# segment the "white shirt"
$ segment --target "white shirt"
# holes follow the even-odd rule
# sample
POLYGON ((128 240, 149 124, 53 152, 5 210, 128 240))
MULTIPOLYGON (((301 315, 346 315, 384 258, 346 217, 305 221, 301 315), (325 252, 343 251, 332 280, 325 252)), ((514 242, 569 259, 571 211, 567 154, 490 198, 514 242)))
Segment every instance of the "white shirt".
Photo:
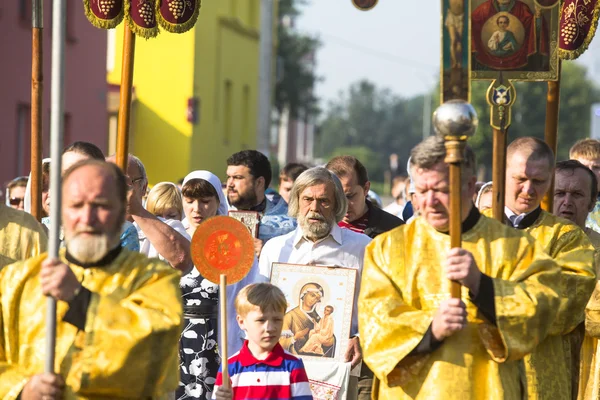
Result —
POLYGON ((277 262, 297 264, 312 264, 326 266, 337 266, 357 270, 357 277, 355 289, 354 304, 352 319, 351 336, 358 335, 357 303, 360 286, 364 255, 366 245, 372 240, 366 235, 354 232, 348 229, 342 229, 335 223, 330 234, 316 243, 304 238, 301 227, 289 233, 269 240, 262 249, 259 261, 259 274, 266 279, 270 279, 272 263, 277 262))
POLYGON ((505 206, 505 213, 510 222, 512 223, 513 227, 517 227, 522 220, 529 214, 534 211, 532 211, 527 213, 523 213, 519 215, 518 215, 513 212, 509 208, 505 206))
MULTIPOLYGON (((154 246, 146 236, 137 223, 133 223, 138 232, 138 236, 140 244, 140 253, 144 254, 150 258, 158 258, 162 260, 165 260, 163 256, 159 254, 154 246)), ((172 219, 166 220, 164 218, 158 217, 158 219, 169 226, 175 230, 183 236, 188 240, 191 241, 191 237, 186 231, 181 221, 172 219)))

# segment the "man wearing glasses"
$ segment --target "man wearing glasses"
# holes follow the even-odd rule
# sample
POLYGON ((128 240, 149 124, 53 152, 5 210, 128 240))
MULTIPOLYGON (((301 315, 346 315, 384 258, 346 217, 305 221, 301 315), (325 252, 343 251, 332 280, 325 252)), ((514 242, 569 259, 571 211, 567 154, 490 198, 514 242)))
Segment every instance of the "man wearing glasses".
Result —
MULTIPOLYGON (((172 267, 181 271, 185 276, 193 267, 190 252, 190 238, 180 220, 168 220, 162 221, 144 208, 143 203, 143 198, 147 191, 148 181, 143 163, 136 157, 130 154, 128 159, 127 176, 127 182, 130 187, 128 197, 127 220, 133 223, 138 231, 140 243, 140 252, 150 257, 159 257, 169 263, 172 267)), ((106 160, 114 163, 116 159, 114 155, 106 160)))
POLYGON ((24 202, 25 192, 28 180, 27 176, 21 176, 14 179, 8 183, 6 190, 6 205, 19 210, 24 210, 24 202))
POLYGON ((23 211, 25 186, 27 182, 27 177, 20 177, 15 179, 8 184, 6 193, 7 197, 7 201, 5 205, 0 204, 0 269, 6 265, 38 255, 46 251, 47 247, 47 236, 41 224, 31 215, 23 211))

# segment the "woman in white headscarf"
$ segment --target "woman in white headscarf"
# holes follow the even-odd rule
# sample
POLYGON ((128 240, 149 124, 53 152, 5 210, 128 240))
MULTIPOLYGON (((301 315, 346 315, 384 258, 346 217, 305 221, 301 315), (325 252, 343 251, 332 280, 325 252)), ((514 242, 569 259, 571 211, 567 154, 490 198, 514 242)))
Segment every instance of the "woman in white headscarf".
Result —
MULTIPOLYGON (((176 394, 176 399, 210 399, 220 362, 217 346, 218 330, 218 286, 202 277, 195 267, 191 272, 181 278, 180 284, 184 301, 184 327, 180 340, 180 382, 176 394)), ((183 223, 191 237, 201 223, 207 219, 216 215, 228 215, 228 205, 221 189, 221 183, 218 177, 208 171, 194 171, 185 177, 182 185, 183 209, 185 216, 183 223)))

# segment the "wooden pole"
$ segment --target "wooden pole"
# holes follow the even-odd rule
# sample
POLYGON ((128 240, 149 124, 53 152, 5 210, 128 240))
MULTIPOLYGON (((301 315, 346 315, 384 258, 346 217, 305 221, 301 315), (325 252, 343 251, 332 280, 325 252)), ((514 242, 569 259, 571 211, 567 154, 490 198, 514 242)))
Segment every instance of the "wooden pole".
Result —
POLYGON ((494 218, 501 222, 504 220, 505 189, 506 171, 506 159, 507 137, 507 128, 502 129, 493 129, 493 151, 492 190, 493 199, 492 200, 492 209, 494 218))
MULTIPOLYGON (((556 161, 557 145, 559 112, 561 63, 559 59, 558 74, 558 81, 548 81, 545 129, 545 141, 553 151, 556 161)), ((554 175, 552 173, 550 190, 546 193, 542 202, 542 208, 551 213, 553 212, 554 175)))
POLYGON ((41 185, 42 149, 42 113, 43 77, 43 8, 41 0, 32 0, 32 65, 31 88, 31 165, 31 180, 30 184, 31 190, 31 214, 40 222, 42 215, 41 199, 42 183, 41 185))
POLYGON ((227 389, 230 387, 228 368, 228 354, 227 349, 228 345, 227 340, 227 303, 226 298, 227 278, 225 274, 220 274, 220 281, 219 294, 220 312, 221 318, 220 318, 221 356, 222 382, 222 386, 227 389))
POLYGON ((118 131, 117 140, 116 163, 125 173, 127 172, 129 133, 129 127, 131 104, 133 81, 134 59, 135 51, 135 36, 126 23, 124 24, 124 35, 122 57, 122 69, 120 91, 120 101, 118 119, 118 131))
MULTIPOLYGON (((445 162, 449 164, 450 182, 450 216, 449 227, 451 248, 461 247, 462 221, 462 204, 461 193, 462 189, 461 174, 461 164, 463 160, 463 155, 466 142, 453 137, 452 139, 445 142, 446 150, 446 155, 445 162)), ((459 282, 455 281, 450 281, 450 293, 452 298, 461 298, 461 286, 459 282)))

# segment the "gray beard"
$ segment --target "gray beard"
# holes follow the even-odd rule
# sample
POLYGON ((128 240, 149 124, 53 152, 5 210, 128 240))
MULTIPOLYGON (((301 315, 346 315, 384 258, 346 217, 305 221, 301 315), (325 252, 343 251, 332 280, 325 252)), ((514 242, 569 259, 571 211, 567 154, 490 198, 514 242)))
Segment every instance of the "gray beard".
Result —
POLYGON ((312 223, 308 223, 308 216, 298 216, 298 222, 303 232, 304 236, 311 240, 318 240, 326 237, 331 231, 334 221, 324 221, 312 223))
POLYGON ((101 234, 90 237, 86 237, 77 234, 73 237, 65 240, 67 250, 75 259, 83 263, 93 263, 102 259, 110 250, 116 246, 114 238, 107 234, 101 234))

